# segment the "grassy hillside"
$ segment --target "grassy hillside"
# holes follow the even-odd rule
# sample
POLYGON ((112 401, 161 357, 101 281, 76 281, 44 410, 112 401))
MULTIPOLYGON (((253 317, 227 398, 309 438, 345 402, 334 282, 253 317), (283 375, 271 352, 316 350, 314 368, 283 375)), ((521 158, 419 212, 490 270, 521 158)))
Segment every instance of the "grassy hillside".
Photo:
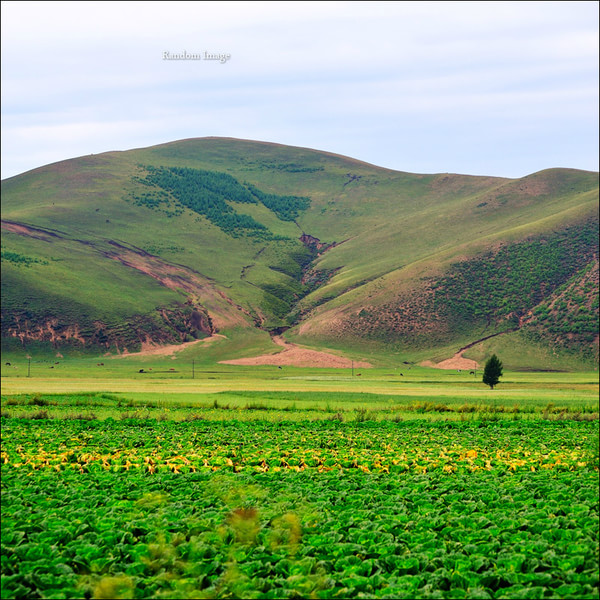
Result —
POLYGON ((43 167, 2 181, 2 334, 6 348, 22 348, 39 341, 52 347, 107 352, 140 349, 144 344, 181 343, 217 332, 228 335, 231 358, 263 345, 265 333, 289 329, 287 335, 302 343, 373 352, 374 358, 388 362, 390 348, 400 349, 415 359, 438 356, 494 333, 523 328, 517 346, 550 345, 588 361, 598 355, 592 323, 599 307, 592 301, 597 244, 598 174, 570 169, 551 169, 516 180, 449 174, 420 175, 388 170, 344 157, 308 149, 232 139, 202 137, 148 148, 83 157, 43 167))

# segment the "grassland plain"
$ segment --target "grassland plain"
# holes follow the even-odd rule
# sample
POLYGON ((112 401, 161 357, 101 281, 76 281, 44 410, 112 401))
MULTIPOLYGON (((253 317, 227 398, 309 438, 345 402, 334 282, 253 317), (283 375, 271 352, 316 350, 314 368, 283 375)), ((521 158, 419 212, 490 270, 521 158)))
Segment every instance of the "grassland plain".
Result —
POLYGON ((406 365, 395 369, 310 369, 197 364, 156 358, 109 360, 89 359, 2 361, 2 598, 596 598, 598 591, 598 373, 506 372, 493 392, 481 383, 481 375, 406 365))

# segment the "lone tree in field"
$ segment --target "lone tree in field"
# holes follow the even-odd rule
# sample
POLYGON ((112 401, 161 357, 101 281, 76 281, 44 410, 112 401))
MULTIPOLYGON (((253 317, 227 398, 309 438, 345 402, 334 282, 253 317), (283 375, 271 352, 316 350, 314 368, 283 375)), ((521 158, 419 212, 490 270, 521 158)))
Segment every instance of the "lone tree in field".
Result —
POLYGON ((502 367, 502 363, 494 353, 486 363, 484 368, 483 379, 482 378, 483 383, 489 385, 492 390, 497 383, 498 385, 499 379, 503 375, 502 367))

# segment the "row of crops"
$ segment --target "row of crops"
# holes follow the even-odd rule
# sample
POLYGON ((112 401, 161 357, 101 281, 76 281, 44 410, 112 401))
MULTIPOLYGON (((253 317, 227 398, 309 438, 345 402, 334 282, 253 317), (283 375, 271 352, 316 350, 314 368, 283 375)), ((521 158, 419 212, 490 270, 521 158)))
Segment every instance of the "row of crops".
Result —
POLYGON ((11 419, 2 419, 2 598, 593 598, 598 591, 598 421, 398 422, 209 421, 180 422, 147 420, 96 421, 11 419))

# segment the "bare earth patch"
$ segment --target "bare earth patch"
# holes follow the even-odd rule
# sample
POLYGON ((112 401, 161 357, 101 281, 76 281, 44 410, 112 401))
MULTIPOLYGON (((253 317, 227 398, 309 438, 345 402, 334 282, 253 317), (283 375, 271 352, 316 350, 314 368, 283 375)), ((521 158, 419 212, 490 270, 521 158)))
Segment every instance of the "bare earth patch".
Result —
POLYGON ((152 356, 171 356, 174 358, 175 353, 179 352, 197 344, 203 344, 212 342, 219 339, 227 337, 219 334, 218 334, 214 334, 202 339, 184 343, 160 346, 151 344, 146 344, 142 343, 142 350, 138 352, 132 353, 125 351, 121 354, 112 358, 152 356))
POLYGON ((370 368, 372 364, 362 361, 356 361, 325 352, 301 348, 294 344, 287 342, 279 337, 273 337, 273 341, 284 349, 280 352, 275 354, 270 354, 247 358, 224 361, 219 361, 223 364, 246 365, 265 365, 333 368, 370 368))
POLYGON ((449 359, 443 361, 435 365, 436 368, 445 369, 472 370, 479 368, 479 364, 475 361, 470 359, 462 358, 464 357, 456 355, 449 359))
POLYGON ((476 370, 480 365, 475 360, 467 359, 462 356, 463 351, 460 351, 452 357, 436 364, 431 361, 425 361, 421 363, 421 366, 433 367, 436 368, 450 370, 476 370))

